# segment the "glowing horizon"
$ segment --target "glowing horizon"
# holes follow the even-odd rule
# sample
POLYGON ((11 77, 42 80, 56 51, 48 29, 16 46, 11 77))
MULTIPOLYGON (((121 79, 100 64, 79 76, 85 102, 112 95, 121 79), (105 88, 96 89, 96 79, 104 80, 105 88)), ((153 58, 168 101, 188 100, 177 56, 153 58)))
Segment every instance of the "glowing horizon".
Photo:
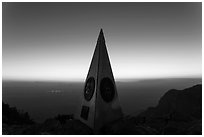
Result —
POLYGON ((202 12, 202 4, 200 3, 124 3, 73 3, 7 3, 3 3, 2 24, 2 73, 3 79, 44 80, 57 80, 61 81, 71 80, 75 81, 82 80, 86 78, 95 47, 100 28, 103 28, 112 69, 115 79, 170 78, 175 78, 202 77, 202 12), (175 11, 169 12, 170 9, 175 11))

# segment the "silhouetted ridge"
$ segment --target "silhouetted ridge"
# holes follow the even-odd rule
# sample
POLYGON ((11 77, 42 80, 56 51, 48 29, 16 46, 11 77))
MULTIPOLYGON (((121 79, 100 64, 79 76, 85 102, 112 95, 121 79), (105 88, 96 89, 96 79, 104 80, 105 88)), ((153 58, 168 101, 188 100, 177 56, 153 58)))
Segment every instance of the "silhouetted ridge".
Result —
POLYGON ((188 117, 189 119, 192 118, 198 118, 196 119, 202 118, 202 87, 201 85, 197 85, 183 90, 171 90, 169 91, 160 99, 159 104, 157 107, 158 111, 157 113, 159 114, 172 113, 178 113, 181 115, 188 117))
POLYGON ((190 131, 193 134, 201 134, 202 122, 202 85, 200 84, 189 88, 187 88, 183 90, 178 90, 174 89, 170 90, 163 95, 159 101, 158 105, 155 107, 151 107, 149 108, 138 116, 138 118, 140 117, 145 118, 146 122, 149 126, 158 129, 156 130, 160 130, 165 134, 191 134, 190 131))
POLYGON ((173 116, 175 114, 181 115, 186 117, 186 120, 190 120, 192 118, 196 118, 198 119, 202 117, 202 85, 198 85, 182 90, 178 90, 174 89, 170 90, 163 95, 159 101, 159 104, 154 108, 150 108, 146 114, 144 113, 145 115, 150 116, 163 116, 172 114, 171 115, 173 116))
POLYGON ((9 125, 12 124, 21 125, 25 124, 23 125, 28 124, 32 124, 34 123, 32 119, 31 121, 29 114, 28 116, 28 112, 22 113, 21 113, 14 107, 10 107, 7 103, 6 105, 3 101, 2 103, 2 122, 9 125))

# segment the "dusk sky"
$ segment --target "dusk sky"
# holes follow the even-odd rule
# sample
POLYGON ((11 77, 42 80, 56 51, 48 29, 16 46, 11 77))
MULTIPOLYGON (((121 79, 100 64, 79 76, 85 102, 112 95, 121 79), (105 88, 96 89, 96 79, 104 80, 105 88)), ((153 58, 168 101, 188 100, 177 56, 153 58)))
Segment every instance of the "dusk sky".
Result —
POLYGON ((202 73, 202 3, 108 3, 9 3, 5 2, 2 8, 2 36, 3 34, 2 43, 3 80, 70 80, 85 80, 90 64, 96 44, 100 29, 103 28, 104 34, 113 72, 115 79, 120 79, 161 78, 182 78, 201 77, 202 73))

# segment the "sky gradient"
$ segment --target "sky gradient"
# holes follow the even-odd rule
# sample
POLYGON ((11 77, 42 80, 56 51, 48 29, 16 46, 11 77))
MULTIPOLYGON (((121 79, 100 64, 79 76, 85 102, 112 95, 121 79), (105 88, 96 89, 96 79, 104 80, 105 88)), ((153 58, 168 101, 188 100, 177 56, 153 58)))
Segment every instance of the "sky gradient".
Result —
POLYGON ((6 3, 2 3, 2 43, 3 79, 28 80, 85 80, 93 54, 100 28, 103 28, 105 38, 113 73, 116 79, 135 78, 133 79, 144 78, 176 78, 201 77, 202 73, 202 3, 108 3, 6 3))

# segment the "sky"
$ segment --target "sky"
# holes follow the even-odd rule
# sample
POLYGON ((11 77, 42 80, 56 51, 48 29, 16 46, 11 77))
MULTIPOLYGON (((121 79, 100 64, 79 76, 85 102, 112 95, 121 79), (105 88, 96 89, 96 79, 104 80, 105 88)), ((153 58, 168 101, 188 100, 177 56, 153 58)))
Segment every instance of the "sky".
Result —
POLYGON ((112 69, 115 79, 170 78, 187 78, 202 77, 202 3, 107 3, 14 3, 4 2, 2 5, 2 56, 3 80, 60 80, 64 81, 85 80, 91 61, 96 44, 100 29, 103 29, 112 69))

